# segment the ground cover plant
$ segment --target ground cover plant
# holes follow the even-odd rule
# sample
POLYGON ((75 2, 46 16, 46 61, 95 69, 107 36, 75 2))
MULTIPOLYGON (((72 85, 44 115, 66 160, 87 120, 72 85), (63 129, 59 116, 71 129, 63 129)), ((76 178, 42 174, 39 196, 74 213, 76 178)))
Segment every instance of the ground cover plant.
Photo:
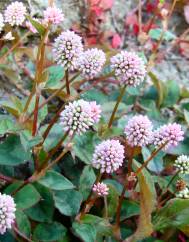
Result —
POLYGON ((113 1, 97 0, 88 0, 81 3, 82 21, 73 24, 72 28, 66 29, 64 25, 65 19, 69 17, 69 12, 65 13, 57 7, 54 1, 50 1, 40 15, 31 12, 29 6, 17 1, 12 1, 9 5, 5 5, 0 17, 0 29, 1 33, 0 68, 1 79, 5 82, 12 82, 14 87, 11 91, 5 92, 0 101, 0 188, 0 242, 25 241, 54 241, 63 242, 82 241, 87 242, 144 241, 148 242, 155 241, 188 241, 189 231, 189 134, 188 130, 189 120, 189 92, 187 87, 174 80, 161 81, 154 72, 157 63, 163 60, 167 54, 176 48, 179 56, 187 59, 188 28, 178 36, 169 28, 175 8, 182 8, 187 27, 189 6, 183 1, 139 1, 124 23, 125 32, 109 33, 103 29, 103 23, 113 4, 113 1), (132 39, 133 46, 127 46, 127 37, 132 39))

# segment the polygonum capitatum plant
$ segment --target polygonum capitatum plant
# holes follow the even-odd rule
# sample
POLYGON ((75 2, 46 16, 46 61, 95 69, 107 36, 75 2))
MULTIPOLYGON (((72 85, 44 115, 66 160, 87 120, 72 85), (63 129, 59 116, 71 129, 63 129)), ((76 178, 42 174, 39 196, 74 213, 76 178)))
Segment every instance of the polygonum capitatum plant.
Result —
MULTIPOLYGON (((69 13, 64 13, 50 1, 46 9, 38 16, 30 16, 30 9, 21 2, 16 1, 8 5, 0 15, 1 46, 0 59, 2 80, 13 80, 20 91, 20 96, 13 92, 1 99, 0 142, 0 241, 83 241, 87 242, 118 241, 154 241, 164 237, 167 230, 174 230, 170 234, 186 236, 188 227, 189 187, 187 175, 189 171, 188 143, 189 139, 186 123, 189 119, 188 108, 188 93, 182 94, 179 85, 173 81, 161 82, 149 68, 150 57, 141 52, 126 49, 114 51, 109 45, 88 46, 85 34, 64 28, 64 20, 69 17, 69 13), (15 77, 24 80, 24 86, 20 88, 15 77)), ((99 5, 101 9, 105 5, 99 5)), ((172 237, 165 241, 171 241, 172 237)))

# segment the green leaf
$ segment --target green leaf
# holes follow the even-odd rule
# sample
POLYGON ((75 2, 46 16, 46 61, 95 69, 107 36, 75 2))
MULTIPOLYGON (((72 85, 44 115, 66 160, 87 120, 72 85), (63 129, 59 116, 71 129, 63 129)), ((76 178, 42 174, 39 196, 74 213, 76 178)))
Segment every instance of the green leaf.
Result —
POLYGON ((81 99, 82 98, 88 101, 95 101, 99 104, 103 104, 108 101, 108 96, 98 90, 94 88, 90 90, 81 95, 81 99))
POLYGON ((180 199, 176 198, 168 201, 164 207, 154 216, 153 223, 156 230, 160 230, 165 229, 171 227, 175 227, 179 228, 183 226, 187 226, 188 225, 189 217, 189 209, 188 211, 189 204, 189 200, 187 199, 180 199))
POLYGON ((161 37, 163 33, 163 40, 168 41, 170 41, 176 38, 176 36, 172 33, 170 31, 166 31, 165 34, 162 29, 158 28, 154 29, 152 29, 149 31, 149 35, 152 39, 157 40, 159 40, 161 37))
MULTIPOLYGON (((50 131, 47 138, 45 139, 44 146, 45 151, 48 151, 55 147, 64 135, 64 133, 62 129, 62 126, 59 124, 55 124, 50 131)), ((46 131, 47 126, 43 126, 40 130, 40 132, 42 135, 45 129, 46 131)))
POLYGON ((14 116, 18 118, 22 112, 23 111, 23 107, 22 103, 20 99, 17 99, 19 98, 15 96, 11 96, 10 99, 11 100, 4 100, 0 101, 0 105, 2 106, 10 113, 14 116))
POLYGON ((16 223, 18 227, 19 230, 28 237, 30 237, 31 229, 30 220, 29 222, 28 218, 23 211, 19 210, 17 210, 16 213, 16 223))
POLYGON ((33 185, 29 184, 25 186, 21 189, 21 190, 17 192, 15 196, 15 200, 17 207, 17 209, 19 209, 23 210, 31 207, 37 203, 38 203, 41 197, 40 195, 33 185))
POLYGON ((86 214, 81 220, 82 223, 89 224, 93 225, 96 229, 98 235, 109 236, 113 235, 112 234, 112 228, 109 222, 105 219, 94 215, 88 214, 86 214))
POLYGON ((56 190, 60 190, 73 189, 74 187, 74 186, 69 180, 59 173, 54 171, 47 171, 44 177, 41 178, 38 182, 43 185, 51 189, 56 190))
POLYGON ((124 200, 122 205, 121 212, 121 220, 123 220, 129 218, 133 216, 139 215, 140 213, 140 207, 138 203, 134 201, 125 200, 125 202, 124 200))
POLYGON ((0 241, 3 242, 19 242, 14 238, 13 234, 10 233, 12 232, 7 231, 9 232, 4 233, 6 234, 0 235, 0 241))
POLYGON ((168 107, 172 107, 179 99, 180 93, 180 88, 177 82, 172 80, 170 80, 166 82, 166 86, 165 86, 167 91, 164 98, 163 105, 164 106, 168 107))
POLYGON ((91 164, 93 152, 94 152, 95 146, 99 141, 100 140, 94 133, 89 131, 90 132, 87 132, 81 136, 76 135, 74 138, 74 141, 75 145, 73 146, 73 150, 76 156, 81 159, 81 160, 87 164, 91 164), (84 147, 86 148, 83 148, 84 147))
POLYGON ((72 226, 75 233, 75 234, 85 242, 95 242, 96 238, 96 229, 93 225, 89 224, 82 224, 75 222, 74 222, 72 226))
MULTIPOLYGON (((111 102, 107 102, 103 104, 101 108, 102 108, 102 113, 105 120, 107 121, 109 120, 114 107, 116 103, 116 101, 109 101, 111 102)), ((118 107, 116 114, 116 117, 118 117, 122 114, 126 112, 128 110, 128 106, 125 103, 121 102, 118 107)))
POLYGON ((35 146, 41 142, 43 141, 43 140, 42 136, 38 135, 34 137, 31 134, 28 130, 23 130, 25 131, 21 131, 20 134, 20 139, 23 146, 25 150, 25 151, 29 151, 35 146))
POLYGON ((66 235, 67 229, 61 224, 57 222, 52 222, 54 223, 45 224, 42 223, 37 226, 34 231, 34 240, 47 242, 50 241, 57 241, 61 239, 66 235))
MULTIPOLYGON (((148 169, 157 173, 160 173, 163 169, 163 159, 162 159, 165 155, 165 153, 163 152, 159 152, 154 158, 149 161, 151 162, 149 162, 147 167, 148 169)), ((150 157, 151 153, 151 152, 147 147, 143 147, 142 150, 143 159, 144 161, 148 158, 150 157)))
POLYGON ((10 195, 20 187, 23 183, 23 181, 17 181, 7 186, 4 191, 5 194, 9 194, 10 195))
POLYGON ((62 82, 65 74, 65 72, 62 66, 52 66, 47 69, 47 70, 49 74, 49 77, 46 83, 45 88, 56 89, 57 89, 62 85, 61 80, 62 82))
POLYGON ((119 194, 117 190, 114 186, 110 185, 108 185, 109 189, 109 193, 107 197, 108 210, 108 214, 111 218, 112 217, 115 215, 117 206, 118 206, 119 198, 119 194))
POLYGON ((163 102, 164 97, 165 93, 165 89, 164 84, 161 80, 159 80, 155 74, 151 72, 148 73, 148 74, 150 77, 154 85, 158 92, 158 102, 157 104, 159 108, 160 106, 163 102))
POLYGON ((46 30, 44 26, 40 23, 37 21, 33 19, 29 16, 27 16, 27 18, 31 23, 33 26, 38 32, 42 37, 44 35, 46 30))
POLYGON ((82 193, 84 200, 86 200, 88 196, 89 195, 93 185, 96 179, 96 177, 94 172, 92 168, 93 167, 87 166, 86 165, 80 177, 79 191, 82 193))
POLYGON ((29 152, 25 152, 24 148, 23 148, 19 137, 14 135, 10 135, 4 142, 0 144, 0 165, 5 165, 14 166, 26 163, 27 161, 31 160, 31 155, 29 152))
POLYGON ((0 120, 1 118, 0 125, 0 135, 4 135, 6 133, 15 132, 20 129, 15 123, 15 121, 11 119, 11 118, 6 115, 0 115, 0 120))
POLYGON ((61 213, 67 216, 71 216, 76 215, 79 211, 82 200, 82 195, 78 191, 72 190, 66 190, 64 191, 60 191, 54 192, 54 196, 55 206, 60 212, 61 213))
POLYGON ((30 208, 26 210, 25 211, 25 212, 32 220, 40 222, 51 222, 53 217, 54 211, 54 202, 52 193, 49 189, 44 186, 37 183, 35 184, 34 184, 41 197, 41 199, 37 204, 30 208))

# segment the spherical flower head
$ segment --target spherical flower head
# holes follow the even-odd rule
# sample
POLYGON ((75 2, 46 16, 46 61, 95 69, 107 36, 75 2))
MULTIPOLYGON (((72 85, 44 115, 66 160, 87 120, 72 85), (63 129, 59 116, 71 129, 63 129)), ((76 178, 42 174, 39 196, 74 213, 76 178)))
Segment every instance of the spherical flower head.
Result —
POLYGON ((143 61, 137 54, 133 52, 121 51, 121 52, 111 58, 111 67, 115 70, 115 74, 119 79, 121 83, 122 84, 135 87, 140 84, 144 80, 146 72, 146 69, 143 61))
POLYGON ((84 78, 88 79, 92 79, 98 75, 102 70, 102 68, 106 61, 105 53, 103 51, 96 48, 92 48, 82 53, 80 57, 78 58, 77 67, 80 72, 81 70, 81 74, 84 78))
POLYGON ((185 155, 183 155, 179 156, 175 161, 174 166, 181 174, 189 174, 189 157, 185 155))
POLYGON ((56 38, 53 51, 54 53, 55 61, 56 61, 58 65, 60 65, 64 67, 72 70, 76 68, 76 63, 78 58, 82 53, 83 51, 82 38, 78 35, 73 32, 74 31, 67 31, 63 32, 56 38))
POLYGON ((108 186, 104 183, 102 182, 98 182, 96 185, 95 183, 92 189, 94 193, 95 192, 98 196, 107 196, 109 191, 109 190, 108 186))
POLYGON ((8 6, 4 13, 5 18, 5 22, 9 23, 12 26, 16 26, 14 25, 18 26, 22 25, 23 21, 24 22, 27 10, 26 9, 26 8, 22 2, 21 2, 15 1, 17 2, 14 2, 9 5, 8 6))
POLYGON ((124 147, 120 143, 118 140, 106 140, 96 146, 93 156, 92 164, 94 168, 100 169, 101 174, 102 173, 106 172, 107 173, 112 173, 117 170, 118 170, 118 168, 122 166, 124 158, 124 147))
POLYGON ((61 23, 64 19, 64 14, 63 14, 61 9, 54 7, 48 7, 44 12, 44 22, 47 23, 56 24, 56 25, 61 23))
MULTIPOLYGON (((32 25, 30 21, 26 21, 26 26, 30 31, 31 32, 35 34, 37 33, 37 32, 36 28, 32 25)), ((35 21, 38 22, 40 21, 36 18, 31 18, 35 21)))
POLYGON ((2 14, 0 12, 0 33, 3 29, 4 25, 4 19, 2 14))
POLYGON ((0 193, 0 234, 4 234, 5 233, 7 229, 11 229, 12 224, 14 223, 15 217, 16 206, 12 197, 8 195, 0 193))
MULTIPOLYGON (((82 100, 75 101, 71 103, 68 104, 62 112, 61 115, 60 119, 64 130, 69 132, 70 136, 71 135, 74 133, 81 134, 85 132, 99 120, 91 107, 91 103, 92 102, 88 102, 81 99, 82 100)), ((93 104, 92 104, 93 107, 95 105, 93 104)))
POLYGON ((152 137, 152 124, 150 120, 149 120, 147 116, 140 115, 136 115, 128 121, 127 125, 125 126, 125 130, 124 130, 127 140, 128 144, 133 147, 136 146, 143 147, 151 143, 152 137))
POLYGON ((189 197, 189 189, 186 187, 185 189, 177 193, 176 196, 179 198, 183 198, 188 199, 189 197))
POLYGON ((174 123, 172 124, 164 125, 162 126, 157 130, 153 133, 153 142, 156 148, 161 147, 159 146, 165 145, 164 150, 167 150, 168 148, 177 146, 179 142, 183 141, 184 139, 184 133, 181 127, 182 126, 176 123, 174 123))

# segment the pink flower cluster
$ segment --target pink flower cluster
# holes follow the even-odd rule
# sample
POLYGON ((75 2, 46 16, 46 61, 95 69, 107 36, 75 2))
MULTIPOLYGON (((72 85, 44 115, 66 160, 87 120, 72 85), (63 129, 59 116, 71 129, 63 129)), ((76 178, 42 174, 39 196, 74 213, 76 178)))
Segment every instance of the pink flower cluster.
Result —
POLYGON ((107 185, 106 184, 102 182, 98 182, 96 185, 95 183, 92 189, 94 193, 95 192, 98 196, 107 196, 108 194, 109 189, 107 185))
POLYGON ((17 2, 13 2, 9 5, 8 6, 4 13, 5 18, 5 22, 9 23, 12 26, 18 26, 22 25, 26 17, 26 13, 27 11, 25 5, 21 2, 15 1, 17 2))
POLYGON ((154 132, 153 137, 153 142, 154 144, 157 148, 165 144, 166 144, 164 148, 165 150, 173 146, 177 146, 180 141, 183 141, 184 137, 184 133, 180 124, 174 123, 172 124, 164 125, 159 128, 159 129, 154 132))
POLYGON ((14 224, 15 216, 16 206, 12 197, 8 195, 0 193, 0 234, 4 234, 5 233, 7 229, 11 229, 13 222, 14 224))
POLYGON ((64 20, 64 16, 62 12, 59 8, 53 7, 48 7, 44 12, 44 22, 47 23, 55 24, 59 24, 64 20))
POLYGON ((94 168, 100 169, 101 174, 102 173, 106 172, 107 173, 112 173, 122 166, 124 158, 124 147, 120 143, 118 140, 107 140, 100 143, 100 144, 96 146, 93 156, 92 164, 94 168))
POLYGON ((115 74, 119 79, 121 83, 122 84, 135 87, 138 85, 144 80, 146 72, 145 67, 145 66, 142 60, 137 54, 133 52, 121 51, 121 52, 117 54, 111 58, 111 67, 115 70, 115 74))
POLYGON ((102 68, 106 61, 105 53, 103 51, 96 48, 91 48, 93 49, 89 49, 81 54, 82 55, 78 58, 77 65, 78 70, 81 71, 82 76, 83 76, 88 79, 91 79, 95 77, 101 72, 102 68))
POLYGON ((62 112, 60 116, 60 120, 64 130, 69 132, 70 136, 74 133, 81 134, 85 132, 92 126, 99 121, 100 117, 101 110, 100 105, 97 105, 96 102, 88 102, 81 99, 68 104, 62 112))
POLYGON ((61 33, 55 40, 53 52, 54 52, 55 62, 56 60, 57 64, 72 70, 76 68, 76 64, 78 57, 82 54, 83 50, 83 46, 81 37, 72 31, 67 30, 67 31, 61 33))
POLYGON ((135 146, 143 147, 144 146, 148 145, 152 140, 152 124, 150 120, 149 120, 147 116, 140 115, 136 115, 138 116, 135 116, 128 121, 128 123, 125 128, 125 132, 127 140, 130 146, 134 147, 135 146))

